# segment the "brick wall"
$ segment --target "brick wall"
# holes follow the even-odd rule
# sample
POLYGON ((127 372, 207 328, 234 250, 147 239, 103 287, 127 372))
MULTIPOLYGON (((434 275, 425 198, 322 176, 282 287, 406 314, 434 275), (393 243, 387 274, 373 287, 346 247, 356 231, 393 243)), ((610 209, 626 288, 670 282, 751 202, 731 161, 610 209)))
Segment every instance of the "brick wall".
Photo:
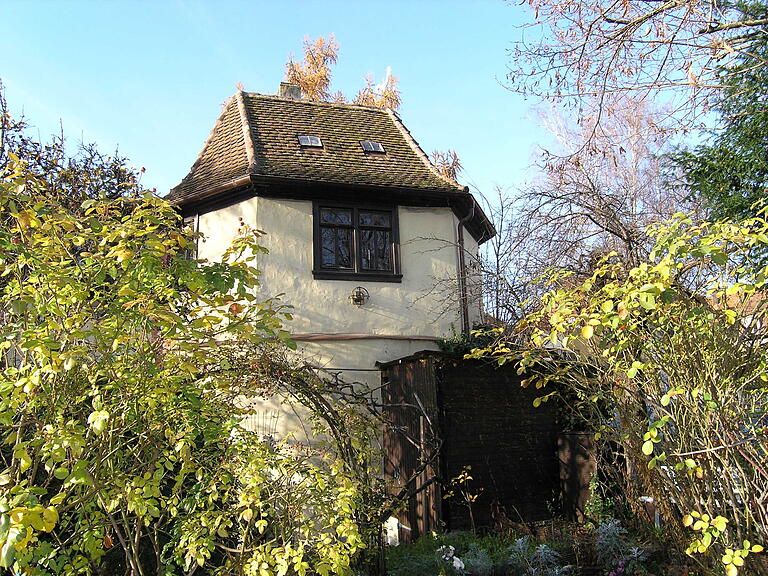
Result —
MULTIPOLYGON (((396 425, 385 434, 385 445, 388 455, 385 473, 402 479, 420 463, 419 447, 405 440, 394 428, 407 429, 412 438, 424 437, 426 417, 414 408, 414 394, 419 397, 435 432, 442 442, 439 460, 432 469, 444 484, 459 475, 465 466, 470 466, 473 479, 468 485, 469 492, 478 495, 472 508, 477 527, 503 527, 513 523, 547 520, 556 509, 559 492, 558 457, 558 430, 554 405, 547 404, 535 409, 531 404, 539 392, 520 387, 520 379, 513 364, 499 367, 491 363, 466 360, 438 353, 414 356, 381 366, 385 400, 393 405, 387 412, 396 425)), ((423 492, 411 500, 399 519, 406 528, 400 536, 408 540, 434 528, 442 521, 449 530, 470 529, 469 511, 459 498, 443 499, 439 485, 423 492)), ((414 482, 412 488, 427 480, 429 475, 425 474, 414 482)))

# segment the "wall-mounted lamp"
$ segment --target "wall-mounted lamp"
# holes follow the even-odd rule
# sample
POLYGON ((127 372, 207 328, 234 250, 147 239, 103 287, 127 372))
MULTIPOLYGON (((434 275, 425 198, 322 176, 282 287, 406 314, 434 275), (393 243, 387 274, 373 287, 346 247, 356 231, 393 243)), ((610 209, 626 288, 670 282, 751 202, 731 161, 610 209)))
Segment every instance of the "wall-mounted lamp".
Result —
POLYGON ((365 302, 369 300, 370 296, 368 292, 364 287, 358 286, 353 289, 349 297, 350 301, 357 306, 362 306, 365 302))

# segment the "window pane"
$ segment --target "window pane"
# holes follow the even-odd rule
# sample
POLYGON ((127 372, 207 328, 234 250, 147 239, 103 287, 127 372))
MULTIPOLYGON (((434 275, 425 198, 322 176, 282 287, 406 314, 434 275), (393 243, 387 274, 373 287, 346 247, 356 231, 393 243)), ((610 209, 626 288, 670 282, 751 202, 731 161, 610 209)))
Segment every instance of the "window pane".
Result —
POLYGON ((360 226, 369 226, 391 228, 391 212, 385 212, 365 211, 361 210, 359 213, 360 226))
POLYGON ((323 268, 352 268, 352 229, 334 228, 321 228, 321 264, 323 268))
POLYGON ((312 135, 299 135, 298 137, 300 145, 306 147, 322 147, 322 143, 319 137, 312 135))
POLYGON ((374 152, 383 153, 385 152, 382 144, 378 142, 372 141, 359 141, 364 151, 369 152, 374 152))
POLYGON ((321 208, 320 213, 320 219, 322 224, 352 225, 352 212, 350 209, 338 208, 321 208))
POLYGON ((391 232, 387 230, 360 230, 361 266, 363 270, 386 271, 393 271, 392 260, 392 243, 391 232))

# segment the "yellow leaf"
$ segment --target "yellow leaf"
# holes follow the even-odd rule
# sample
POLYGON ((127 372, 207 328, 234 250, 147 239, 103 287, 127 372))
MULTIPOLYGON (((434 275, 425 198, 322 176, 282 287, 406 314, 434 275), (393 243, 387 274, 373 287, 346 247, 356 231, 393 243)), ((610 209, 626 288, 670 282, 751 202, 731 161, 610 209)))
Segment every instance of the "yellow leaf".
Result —
POLYGON ((51 532, 55 526, 58 521, 59 517, 58 513, 56 509, 52 507, 48 507, 43 510, 43 530, 46 532, 51 532))
POLYGON ((20 551, 25 549, 30 542, 31 542, 34 535, 34 531, 32 526, 26 526, 26 534, 22 540, 18 542, 13 546, 20 551))
POLYGON ((107 422, 109 418, 109 413, 105 411, 95 411, 90 414, 88 418, 88 422, 95 434, 100 435, 104 431, 107 422))
POLYGON ((21 472, 24 472, 31 467, 32 461, 30 456, 26 450, 22 448, 21 450, 16 451, 14 455, 19 461, 19 468, 21 472))
POLYGON ((711 525, 721 532, 725 531, 728 521, 727 519, 721 516, 719 516, 711 521, 711 525))
POLYGON ((124 249, 119 251, 116 254, 118 263, 122 263, 122 262, 131 258, 134 256, 134 252, 130 250, 124 249))
POLYGON ((642 446, 642 450, 643 454, 648 455, 652 454, 654 449, 653 442, 649 440, 649 441, 644 442, 642 446))
POLYGON ((62 492, 58 494, 57 494, 50 499, 50 504, 55 506, 63 502, 66 497, 66 493, 62 492))
POLYGON ((24 229, 37 227, 39 223, 34 213, 28 210, 24 210, 16 216, 20 228, 24 229))
POLYGON ((581 330, 581 335, 584 339, 588 339, 592 337, 594 330, 592 326, 588 324, 584 326, 583 326, 581 330))

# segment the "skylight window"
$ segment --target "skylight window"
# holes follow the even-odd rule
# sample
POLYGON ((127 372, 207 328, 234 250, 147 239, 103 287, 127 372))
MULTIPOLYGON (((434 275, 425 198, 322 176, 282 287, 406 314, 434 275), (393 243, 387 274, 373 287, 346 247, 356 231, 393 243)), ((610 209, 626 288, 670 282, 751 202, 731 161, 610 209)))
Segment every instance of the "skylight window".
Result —
POLYGON ((359 141, 364 151, 367 152, 385 153, 384 147, 381 143, 373 141, 359 141))
POLYGON ((299 144, 303 147, 322 148, 323 145, 319 137, 312 135, 298 135, 299 144))

